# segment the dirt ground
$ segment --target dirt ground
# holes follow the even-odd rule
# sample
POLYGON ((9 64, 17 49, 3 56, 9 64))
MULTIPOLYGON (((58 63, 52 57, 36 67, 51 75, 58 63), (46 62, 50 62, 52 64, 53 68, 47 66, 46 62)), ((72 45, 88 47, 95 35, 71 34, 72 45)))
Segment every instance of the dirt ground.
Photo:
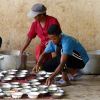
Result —
POLYGON ((100 75, 83 75, 80 80, 76 81, 72 81, 71 83, 73 84, 70 86, 63 87, 63 88, 65 91, 65 96, 61 99, 72 100, 100 100, 100 75))

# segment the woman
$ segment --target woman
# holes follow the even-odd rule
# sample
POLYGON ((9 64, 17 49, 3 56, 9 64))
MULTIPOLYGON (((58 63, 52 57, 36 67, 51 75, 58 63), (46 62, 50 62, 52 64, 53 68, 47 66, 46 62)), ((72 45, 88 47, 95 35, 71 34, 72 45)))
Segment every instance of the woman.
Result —
MULTIPOLYGON (((48 33, 47 31, 50 25, 51 26, 52 24, 56 24, 60 26, 58 20, 55 18, 51 16, 46 15, 46 10, 47 10, 45 6, 43 4, 39 3, 38 3, 34 5, 33 6, 29 14, 28 15, 32 17, 34 17, 35 20, 32 24, 30 29, 27 35, 27 39, 26 42, 21 51, 22 54, 29 45, 32 39, 33 39, 37 36, 38 36, 40 40, 40 44, 38 45, 37 46, 35 50, 35 53, 36 61, 38 61, 39 57, 44 50, 47 44, 49 39, 48 37, 48 33)), ((46 62, 47 60, 47 59, 51 58, 50 54, 49 57, 46 58, 46 62)))

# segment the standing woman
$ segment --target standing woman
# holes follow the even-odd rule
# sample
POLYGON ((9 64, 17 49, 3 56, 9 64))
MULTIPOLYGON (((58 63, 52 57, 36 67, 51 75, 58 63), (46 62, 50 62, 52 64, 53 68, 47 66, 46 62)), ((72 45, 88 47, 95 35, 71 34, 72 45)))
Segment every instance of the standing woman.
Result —
MULTIPOLYGON (((36 3, 38 4, 33 5, 29 14, 29 16, 33 17, 35 20, 35 22, 34 20, 29 31, 27 35, 27 38, 25 43, 21 51, 22 54, 29 45, 32 39, 33 39, 37 36, 38 36, 40 40, 40 44, 38 45, 37 46, 35 50, 35 57, 37 62, 41 54, 44 50, 47 44, 49 39, 47 29, 48 31, 48 29, 52 24, 56 24, 60 26, 58 20, 55 18, 46 14, 46 12, 47 8, 42 4, 40 3, 36 3)), ((46 62, 47 60, 47 59, 51 57, 50 54, 48 58, 46 58, 46 62)))

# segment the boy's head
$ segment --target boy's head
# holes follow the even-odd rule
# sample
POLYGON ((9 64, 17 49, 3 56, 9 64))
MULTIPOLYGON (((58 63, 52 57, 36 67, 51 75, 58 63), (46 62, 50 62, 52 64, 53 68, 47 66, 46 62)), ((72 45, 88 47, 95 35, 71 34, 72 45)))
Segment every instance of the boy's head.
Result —
POLYGON ((61 33, 62 33, 61 29, 59 25, 54 24, 52 25, 48 28, 48 33, 50 40, 52 40, 54 44, 58 44, 60 40, 61 33))

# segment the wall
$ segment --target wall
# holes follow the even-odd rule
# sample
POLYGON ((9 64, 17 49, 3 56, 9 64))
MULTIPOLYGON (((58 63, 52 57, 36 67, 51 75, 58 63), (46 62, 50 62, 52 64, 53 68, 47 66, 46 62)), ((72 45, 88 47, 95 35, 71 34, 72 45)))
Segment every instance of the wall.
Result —
MULTIPOLYGON (((0 0, 0 36, 2 36, 3 40, 3 42, 2 49, 6 49, 10 50, 15 49, 21 49, 22 46, 26 38, 26 35, 31 24, 32 20, 31 20, 27 17, 27 13, 30 9, 33 4, 37 2, 41 2, 45 4, 48 10, 47 11, 48 14, 58 18, 59 21, 61 25, 63 32, 65 32, 65 33, 73 36, 79 40, 85 47, 88 50, 95 50, 100 49, 100 0, 54 0, 56 1, 50 0, 0 0)), ((36 39, 32 41, 32 42, 27 50, 27 51, 32 52, 34 52, 34 48, 36 45, 39 41, 40 40, 36 39), (34 44, 34 47, 33 46, 34 44)))

